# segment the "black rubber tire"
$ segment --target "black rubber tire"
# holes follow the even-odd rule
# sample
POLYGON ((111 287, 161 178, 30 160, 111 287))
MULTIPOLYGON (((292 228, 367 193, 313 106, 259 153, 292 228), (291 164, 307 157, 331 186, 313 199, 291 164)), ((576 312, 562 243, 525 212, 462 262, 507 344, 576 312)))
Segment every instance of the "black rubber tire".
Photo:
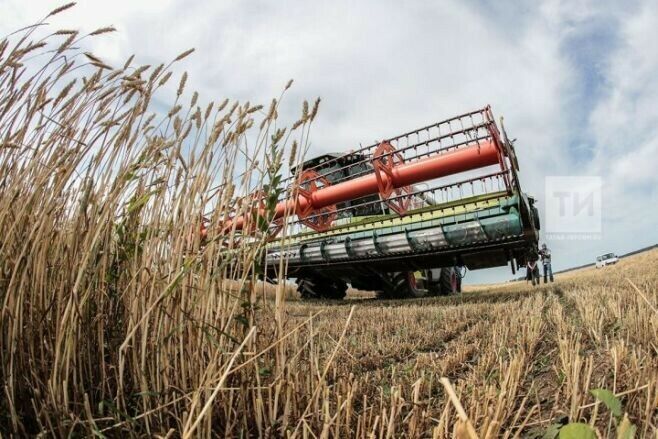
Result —
POLYGON ((297 281, 297 290, 299 293, 302 300, 307 300, 318 299, 321 297, 316 290, 316 286, 312 279, 308 278, 298 278, 297 281))
POLYGON ((452 295, 460 293, 457 270, 453 267, 444 267, 441 271, 441 276, 440 281, 441 289, 444 295, 452 295))
POLYGON ((327 284, 327 288, 323 294, 323 298, 335 300, 342 300, 346 297, 348 287, 346 282, 338 279, 327 284))
POLYGON ((439 279, 432 279, 432 281, 429 285, 430 294, 440 296, 446 296, 461 293, 461 279, 457 270, 453 267, 443 267, 441 269, 439 279))
POLYGON ((377 296, 381 298, 397 299, 416 298, 421 298, 427 296, 427 291, 418 288, 415 281, 414 272, 408 271, 404 272, 394 273, 391 280, 392 287, 391 285, 377 296))
POLYGON ((347 284, 343 281, 339 279, 335 280, 321 277, 310 277, 297 279, 298 291, 302 300, 322 299, 341 300, 346 296, 347 284))

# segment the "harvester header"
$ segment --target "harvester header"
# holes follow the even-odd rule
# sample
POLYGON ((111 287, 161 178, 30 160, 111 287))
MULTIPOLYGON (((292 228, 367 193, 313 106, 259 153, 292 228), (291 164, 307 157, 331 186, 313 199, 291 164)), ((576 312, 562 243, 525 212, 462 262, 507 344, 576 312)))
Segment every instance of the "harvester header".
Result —
MULTIPOLYGON (((296 215, 301 223, 317 231, 325 231, 332 227, 336 218, 337 205, 377 194, 396 214, 405 215, 411 203, 413 185, 456 174, 498 164, 502 173, 508 171, 504 157, 508 155, 489 107, 461 115, 349 153, 326 160, 314 166, 303 168, 296 178, 288 181, 290 198, 280 201, 275 207, 272 220, 278 220, 287 215, 296 215), (328 172, 319 172, 320 168, 325 169, 332 164, 336 168, 328 172), (426 138, 414 144, 412 137, 420 140, 424 133, 426 138), (439 146, 432 151, 431 144, 439 146), (436 137, 430 134, 436 129, 436 137), (349 171, 359 169, 358 173, 349 171)), ((234 226, 239 230, 243 228, 246 220, 245 216, 239 216, 225 223, 227 229, 234 226)))
POLYGON ((283 183, 287 189, 274 208, 267 213, 262 200, 254 200, 252 211, 227 219, 222 228, 250 235, 255 218, 266 216, 273 239, 285 227, 285 232, 268 244, 265 259, 268 274, 274 277, 280 267, 286 268, 286 275, 296 279, 303 297, 343 298, 348 282, 354 287, 378 290, 388 297, 403 297, 445 293, 458 289, 459 266, 474 269, 510 264, 513 270, 537 251, 539 222, 534 200, 521 192, 514 146, 509 140, 502 125, 497 125, 490 107, 486 106, 394 137, 390 137, 349 153, 324 154, 306 161, 292 171, 293 176, 283 183))
MULTIPOLYGON (((372 159, 373 172, 354 179, 340 182, 332 185, 327 177, 312 169, 304 170, 300 176, 296 198, 282 201, 276 205, 273 219, 277 220, 285 216, 286 211, 293 213, 299 217, 304 224, 317 231, 326 231, 333 225, 337 204, 375 194, 379 194, 386 203, 399 215, 404 215, 409 207, 410 185, 499 163, 502 150, 492 141, 483 141, 442 154, 406 163, 402 160, 392 159, 399 156, 389 142, 382 142, 372 159), (319 215, 324 221, 314 221, 319 215), (381 148, 390 151, 381 153, 381 148)), ((245 217, 239 217, 235 219, 237 229, 244 227, 245 217)))

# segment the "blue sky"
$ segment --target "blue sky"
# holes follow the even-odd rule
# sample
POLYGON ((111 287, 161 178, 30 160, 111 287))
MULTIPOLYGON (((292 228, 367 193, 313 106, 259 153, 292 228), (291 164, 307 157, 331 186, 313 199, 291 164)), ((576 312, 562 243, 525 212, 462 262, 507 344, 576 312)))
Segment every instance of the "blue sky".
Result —
MULTIPOLYGON (((658 242, 656 227, 658 216, 658 79, 658 6, 655 1, 591 1, 483 2, 472 1, 406 2, 379 1, 289 2, 207 2, 115 0, 109 8, 107 2, 85 1, 53 21, 56 27, 92 30, 112 23, 120 32, 92 42, 90 49, 106 61, 120 63, 134 52, 141 63, 153 63, 172 58, 190 46, 198 50, 181 65, 191 75, 188 84, 208 99, 236 98, 265 103, 278 94, 289 78, 296 79, 283 116, 295 117, 302 99, 322 96, 322 107, 312 133, 312 154, 348 149, 490 103, 497 116, 504 115, 508 132, 516 138, 524 188, 542 202, 545 176, 594 175, 603 177, 603 236, 599 241, 547 241, 553 249, 556 270, 593 261, 595 255, 611 251, 621 253, 658 242)), ((52 0, 4 0, 0 26, 1 34, 33 21, 54 7, 52 0)), ((508 268, 471 273, 468 281, 490 281, 510 278, 508 268)))

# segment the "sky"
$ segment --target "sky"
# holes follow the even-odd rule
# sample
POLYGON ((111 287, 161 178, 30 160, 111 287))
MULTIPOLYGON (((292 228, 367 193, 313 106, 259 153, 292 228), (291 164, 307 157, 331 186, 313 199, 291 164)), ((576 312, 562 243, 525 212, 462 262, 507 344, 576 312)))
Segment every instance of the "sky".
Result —
MULTIPOLYGON (((322 105, 312 131, 310 156, 328 151, 344 151, 491 103, 495 116, 505 115, 506 130, 516 141, 523 189, 538 198, 540 211, 545 220, 546 176, 599 176, 602 180, 602 232, 597 239, 560 239, 543 234, 541 238, 552 249, 554 271, 593 262, 596 255, 609 252, 623 253, 658 242, 658 49, 658 1, 572 1, 550 0, 530 2, 439 1, 339 1, 325 2, 291 1, 246 1, 198 2, 171 0, 116 0, 112 2, 80 1, 75 8, 53 18, 52 26, 90 31, 113 24, 119 32, 89 41, 90 50, 107 62, 119 64, 134 53, 139 64, 155 64, 171 59, 191 46, 197 50, 180 65, 189 73, 188 84, 208 99, 220 100, 225 97, 268 104, 292 77, 296 81, 286 98, 290 114, 298 114, 301 100, 322 97, 322 105)), ((37 20, 60 4, 49 0, 2 0, 0 35, 37 20)), ((512 278, 508 267, 468 273, 466 283, 500 281, 512 278)))

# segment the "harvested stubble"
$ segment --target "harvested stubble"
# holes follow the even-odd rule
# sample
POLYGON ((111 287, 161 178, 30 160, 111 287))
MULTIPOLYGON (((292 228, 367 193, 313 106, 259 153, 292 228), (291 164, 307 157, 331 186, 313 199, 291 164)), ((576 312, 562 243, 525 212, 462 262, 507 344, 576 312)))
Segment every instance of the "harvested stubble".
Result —
MULTIPOLYGON (((656 434, 658 386, 657 251, 632 257, 611 268, 560 275, 557 282, 534 290, 523 282, 447 298, 381 302, 354 296, 344 303, 283 303, 291 287, 261 287, 254 279, 253 260, 264 237, 254 245, 239 240, 227 266, 224 241, 211 230, 208 242, 200 247, 198 231, 202 211, 213 205, 212 222, 218 224, 236 193, 254 189, 250 182, 269 183, 281 165, 283 145, 289 137, 274 127, 280 98, 266 112, 246 104, 224 102, 201 109, 196 93, 191 104, 183 104, 186 74, 178 84, 177 98, 167 115, 150 117, 149 105, 155 92, 170 79, 170 66, 111 68, 93 55, 83 56, 75 49, 87 37, 66 31, 32 42, 37 27, 29 28, 0 43, 0 295, 1 359, 0 434, 109 435, 398 437, 467 435, 469 424, 482 437, 532 435, 563 419, 589 421, 604 436, 612 434, 616 421, 588 392, 600 386, 620 395, 624 408, 642 436, 656 434), (234 175, 243 157, 260 158, 250 174, 234 175), (449 377, 456 394, 448 397, 442 377, 449 377)), ((315 108, 304 110, 295 138, 303 151, 315 108)))
MULTIPOLYGON (((620 395, 623 409, 638 428, 637 436, 655 435, 658 417, 658 315, 653 308, 657 302, 658 249, 623 260, 617 265, 601 270, 590 269, 558 276, 557 282, 536 288, 520 282, 472 291, 461 296, 391 302, 354 300, 345 304, 358 303, 343 345, 335 359, 325 391, 326 399, 313 402, 324 410, 306 420, 309 430, 315 432, 327 429, 337 436, 452 436, 456 423, 456 411, 445 395, 440 377, 449 377, 469 419, 480 437, 542 436, 551 425, 574 421, 590 423, 605 437, 614 435, 617 422, 589 391, 602 387, 620 395)), ((312 337, 313 351, 305 355, 301 348, 290 352, 299 369, 317 370, 316 363, 333 349, 349 309, 336 303, 307 304, 297 302, 288 304, 286 311, 293 319, 288 325, 321 311, 306 334, 300 333, 293 343, 300 347, 312 337)), ((293 381, 309 389, 317 375, 294 375, 293 381)))

